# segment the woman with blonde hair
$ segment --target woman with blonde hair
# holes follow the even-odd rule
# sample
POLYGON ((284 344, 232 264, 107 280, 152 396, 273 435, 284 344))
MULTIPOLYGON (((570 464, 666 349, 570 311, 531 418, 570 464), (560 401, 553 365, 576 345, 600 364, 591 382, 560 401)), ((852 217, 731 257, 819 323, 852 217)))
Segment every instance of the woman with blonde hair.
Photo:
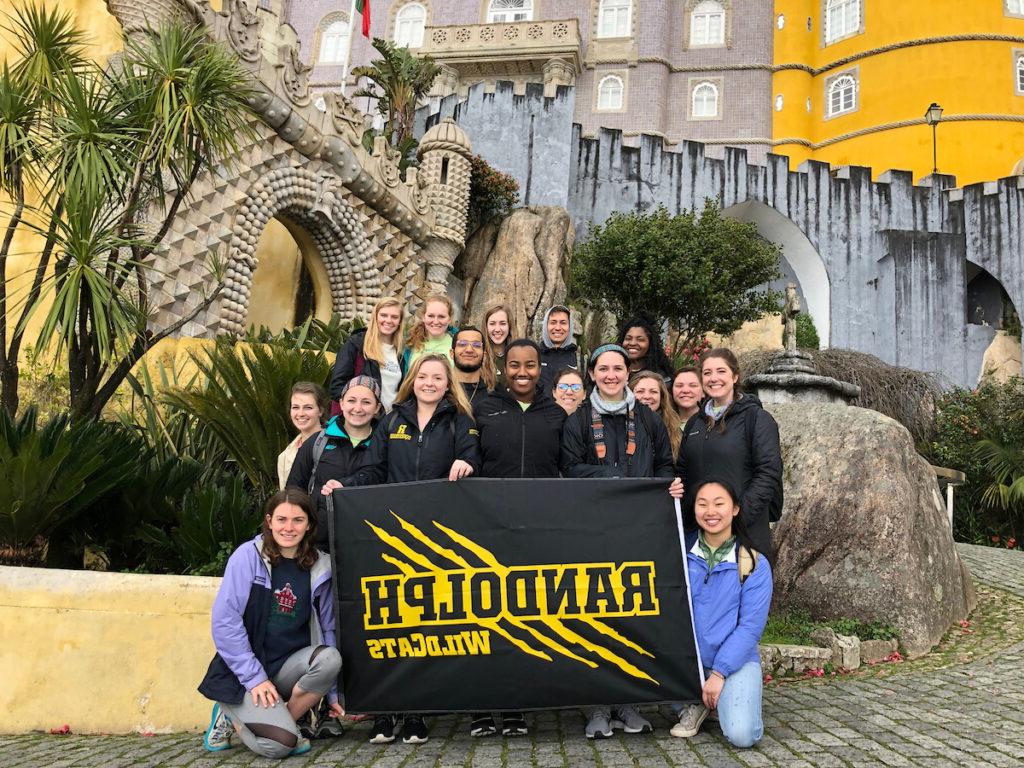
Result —
MULTIPOLYGON (((331 399, 336 404, 347 383, 356 376, 365 375, 377 380, 381 391, 380 401, 385 412, 390 410, 405 372, 404 341, 404 329, 405 309, 403 303, 395 297, 384 297, 375 304, 367 327, 353 332, 346 343, 338 353, 332 372, 330 388, 331 399)), ((332 408, 332 416, 338 412, 332 408)))
POLYGON ((638 401, 646 405, 661 417, 667 429, 674 462, 676 460, 681 442, 683 423, 675 408, 663 378, 659 373, 647 369, 636 373, 631 376, 629 386, 638 401))
POLYGON ((483 315, 483 328, 485 336, 485 366, 489 364, 494 371, 496 384, 507 387, 507 383, 505 379, 505 354, 511 339, 517 338, 511 310, 507 305, 499 304, 489 308, 483 315))
POLYGON ((409 334, 407 347, 405 351, 405 370, 409 371, 413 363, 421 356, 427 354, 435 354, 445 356, 450 362, 454 335, 457 329, 451 325, 454 312, 454 307, 449 297, 443 294, 431 294, 426 297, 421 311, 409 334))
MULTIPOLYGON (((452 482, 478 472, 480 465, 479 433, 470 412, 469 404, 462 387, 455 382, 448 355, 426 354, 415 360, 401 388, 392 413, 379 422, 371 438, 368 462, 344 486, 397 483, 446 478, 452 482)), ((394 740, 399 716, 388 714, 376 716, 369 739, 372 744, 388 743, 394 740)), ((405 714, 402 724, 402 738, 405 743, 415 744, 427 741, 428 731, 422 715, 405 714)))

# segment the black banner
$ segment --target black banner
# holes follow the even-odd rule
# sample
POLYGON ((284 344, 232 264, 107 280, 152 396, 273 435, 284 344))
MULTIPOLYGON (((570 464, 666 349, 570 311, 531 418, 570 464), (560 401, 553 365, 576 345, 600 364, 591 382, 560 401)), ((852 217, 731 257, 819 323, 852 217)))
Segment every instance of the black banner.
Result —
POLYGON ((700 685, 675 511, 664 480, 509 480, 471 479, 457 482, 435 481, 336 490, 334 538, 339 609, 338 620, 346 708, 352 712, 482 711, 699 700, 700 685))

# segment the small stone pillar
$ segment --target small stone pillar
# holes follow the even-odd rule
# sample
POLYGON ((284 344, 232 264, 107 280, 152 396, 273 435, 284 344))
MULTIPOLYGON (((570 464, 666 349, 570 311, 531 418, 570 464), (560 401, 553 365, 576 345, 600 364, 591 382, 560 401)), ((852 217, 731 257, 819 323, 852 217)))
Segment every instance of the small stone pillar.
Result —
POLYGON ((576 70, 567 60, 555 56, 543 65, 544 96, 551 99, 556 95, 558 86, 574 86, 576 81, 576 70))

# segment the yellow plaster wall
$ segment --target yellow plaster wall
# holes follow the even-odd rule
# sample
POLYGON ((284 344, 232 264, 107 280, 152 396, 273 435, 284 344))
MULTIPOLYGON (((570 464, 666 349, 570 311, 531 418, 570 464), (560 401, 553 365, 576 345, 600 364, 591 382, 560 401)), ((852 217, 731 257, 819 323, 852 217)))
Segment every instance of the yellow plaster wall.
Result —
POLYGON ((263 325, 275 332, 293 326, 296 294, 299 280, 302 255, 298 244, 283 223, 272 218, 267 224, 257 244, 255 255, 257 266, 254 272, 247 323, 258 329, 263 325))
POLYGON ((773 80, 773 95, 784 95, 783 110, 774 113, 774 140, 801 139, 816 145, 813 149, 794 143, 779 143, 774 151, 791 157, 791 168, 806 159, 871 167, 876 176, 889 168, 911 170, 917 180, 932 171, 932 130, 922 123, 827 143, 849 133, 904 120, 921 118, 933 100, 944 108, 944 121, 938 127, 938 171, 954 174, 961 185, 1012 175, 1016 163, 1024 158, 1024 95, 1015 94, 1015 50, 1024 50, 1024 20, 1004 15, 1002 1, 966 2, 959 0, 908 0, 899 4, 864 0, 864 32, 826 46, 822 44, 821 0, 775 0, 776 12, 786 16, 784 29, 775 29, 775 67, 797 64, 818 70, 838 61, 896 43, 948 35, 985 34, 1008 35, 1020 41, 970 41, 942 42, 875 53, 833 69, 812 73, 795 69, 778 69, 773 80), (859 109, 829 120, 824 118, 826 80, 850 66, 859 68, 859 109), (1021 118, 1021 122, 990 119, 958 122, 956 116, 993 115, 1021 118), (813 101, 810 114, 806 108, 807 96, 813 101))
POLYGON ((52 728, 68 724, 75 733, 113 733, 181 731, 206 726, 211 704, 196 691, 214 651, 210 631, 210 611, 220 580, 215 578, 123 574, 8 567, 0 567, 0 669, 4 669, 4 682, 0 689, 0 711, 4 712, 0 730, 13 733, 52 728))

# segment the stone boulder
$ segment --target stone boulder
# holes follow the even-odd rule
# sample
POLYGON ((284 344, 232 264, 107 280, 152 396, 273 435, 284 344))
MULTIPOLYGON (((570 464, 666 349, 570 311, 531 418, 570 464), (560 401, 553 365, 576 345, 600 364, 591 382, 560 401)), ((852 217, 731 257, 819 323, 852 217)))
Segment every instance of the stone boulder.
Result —
POLYGON ((851 618, 893 624, 909 657, 928 653, 952 624, 966 618, 976 603, 971 579, 956 550, 937 482, 927 461, 917 454, 908 431, 895 421, 872 410, 837 404, 779 404, 766 407, 779 423, 784 469, 785 507, 773 535, 776 550, 774 608, 785 610, 805 610, 817 619, 851 618))
POLYGON ((575 230, 567 210, 551 206, 531 206, 516 209, 506 216, 487 222, 471 236, 454 266, 454 275, 462 281, 464 288, 463 317, 479 323, 485 310, 494 304, 505 303, 513 310, 515 327, 521 335, 535 336, 546 309, 553 304, 565 302, 566 290, 565 278, 575 239, 575 230))

